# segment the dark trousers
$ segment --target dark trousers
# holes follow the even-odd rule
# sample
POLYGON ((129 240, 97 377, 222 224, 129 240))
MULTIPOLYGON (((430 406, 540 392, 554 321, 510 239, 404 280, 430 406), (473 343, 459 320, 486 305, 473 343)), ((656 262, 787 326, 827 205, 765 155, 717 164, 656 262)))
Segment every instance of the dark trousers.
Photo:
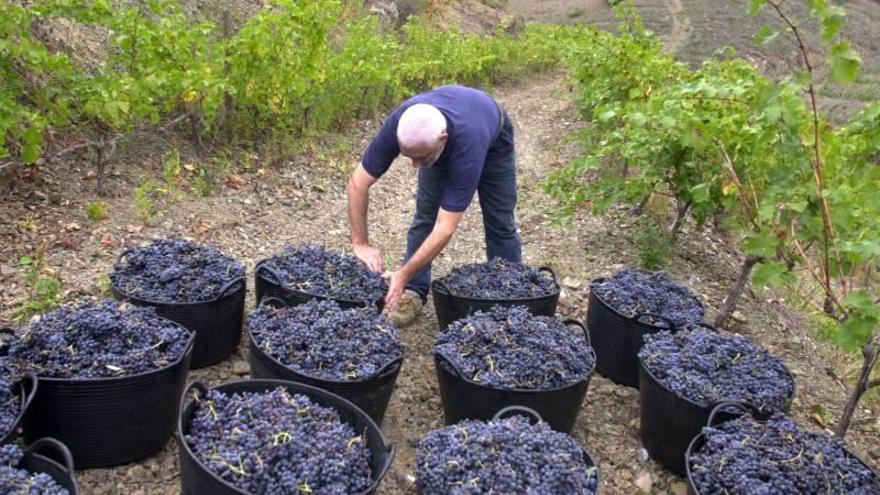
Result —
MULTIPOLYGON (((483 216, 487 260, 497 257, 514 262, 522 262, 521 243, 514 214, 517 194, 516 185, 516 164, 515 155, 512 150, 509 155, 490 160, 485 163, 477 190, 483 216)), ((431 232, 436 222, 441 199, 447 180, 446 170, 421 167, 419 171, 416 211, 407 236, 406 261, 410 259, 431 232)), ((429 263, 408 284, 406 288, 415 291, 425 300, 429 291, 431 279, 431 267, 429 263)))

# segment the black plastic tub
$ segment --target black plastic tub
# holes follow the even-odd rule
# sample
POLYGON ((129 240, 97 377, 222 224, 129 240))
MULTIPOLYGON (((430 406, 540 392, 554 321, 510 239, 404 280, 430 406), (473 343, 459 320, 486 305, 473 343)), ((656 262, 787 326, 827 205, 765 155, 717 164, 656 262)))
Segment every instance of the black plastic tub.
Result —
MULTIPOLYGON (((552 389, 532 390, 518 389, 514 390, 493 388, 474 381, 461 375, 448 360, 438 353, 434 353, 435 365, 447 425, 454 424, 464 419, 490 420, 500 411, 509 406, 524 406, 534 410, 555 430, 569 434, 576 420, 587 391, 593 369, 589 372, 586 378, 568 385, 552 389)), ((577 320, 566 320, 564 324, 580 326, 589 344, 589 333, 585 325, 577 320)))
POLYGON ((28 374, 19 381, 17 385, 19 390, 18 395, 20 408, 17 416, 9 431, 4 434, 0 439, 0 445, 15 441, 19 435, 19 427, 38 390, 38 382, 36 376, 28 374))
POLYGON ((178 402, 186 380, 190 362, 194 337, 192 331, 185 352, 174 362, 160 369, 122 377, 70 379, 38 377, 39 389, 24 418, 24 436, 27 443, 43 437, 53 437, 64 443, 73 455, 77 469, 122 465, 149 456, 162 448, 174 432, 178 402))
MULTIPOLYGON (((194 369, 204 367, 221 361, 234 352, 241 340, 246 292, 246 277, 240 277, 226 283, 213 300, 190 302, 169 302, 153 301, 126 294, 112 283, 110 288, 114 299, 127 301, 138 306, 147 306, 154 307, 158 315, 176 322, 195 333, 195 341, 190 366, 194 369)), ((116 259, 117 266, 129 251, 125 251, 116 259)))
MULTIPOLYGON (((749 404, 737 401, 724 401, 718 403, 711 412, 704 426, 712 427, 728 421, 736 419, 748 413, 752 414, 755 419, 759 421, 765 421, 772 413, 758 410, 749 404)), ((686 474, 688 482, 688 495, 714 495, 713 493, 707 492, 701 492, 694 484, 691 469, 691 464, 690 460, 693 454, 700 450, 705 445, 705 435, 702 431, 693 438, 686 450, 686 474)), ((875 477, 879 476, 876 471, 872 468, 859 457, 847 449, 847 453, 855 459, 861 464, 873 472, 875 477)))
POLYGON ((265 260, 258 262, 255 268, 255 289, 257 305, 264 298, 273 297, 279 299, 292 306, 303 304, 314 299, 335 301, 340 307, 345 309, 350 308, 374 306, 381 312, 384 307, 384 297, 374 301, 341 299, 308 292, 284 286, 281 282, 282 278, 270 267, 265 264, 265 260))
MULTIPOLYGON (((509 406, 498 411, 491 419, 492 421, 506 418, 511 416, 520 415, 529 418, 531 424, 535 424, 539 422, 544 422, 543 418, 538 412, 531 408, 524 406, 509 406)), ((596 495, 600 493, 600 475, 597 464, 592 454, 586 449, 581 447, 584 456, 584 460, 587 465, 596 468, 596 489, 594 493, 596 495)), ((421 487, 417 482, 416 491, 418 495, 422 495, 422 491, 421 487)))
POLYGON ((467 316, 475 311, 488 310, 497 305, 506 306, 518 305, 527 307, 532 314, 540 316, 555 316, 561 289, 558 279, 554 271, 548 267, 538 267, 539 270, 550 274, 556 286, 556 290, 544 296, 529 298, 496 299, 467 297, 455 294, 446 286, 443 279, 432 280, 431 289, 440 331, 444 329, 451 323, 467 316))
MULTIPOLYGON (((394 448, 387 443, 380 429, 370 417, 356 406, 342 397, 309 385, 281 380, 242 380, 224 383, 213 389, 229 394, 240 392, 264 392, 283 385, 291 394, 301 393, 320 406, 333 408, 339 414, 341 421, 350 424, 356 432, 364 432, 371 455, 370 465, 373 484, 366 490, 356 495, 369 495, 375 493, 390 467, 394 457, 394 448)), ((185 439, 195 407, 194 401, 187 404, 185 399, 191 390, 196 389, 203 397, 208 390, 198 382, 189 384, 181 396, 177 430, 182 495, 256 495, 242 490, 225 481, 208 469, 196 456, 185 439)))
POLYGON ((46 473, 59 485, 64 488, 72 495, 78 495, 79 491, 76 482, 72 455, 65 445, 53 438, 42 438, 35 441, 24 450, 24 456, 17 467, 33 473, 46 473))
MULTIPOLYGON (((631 318, 620 313, 591 290, 589 298, 587 324, 590 330, 591 341, 597 357, 596 372, 620 385, 639 388, 639 362, 637 354, 644 344, 644 335, 665 330, 673 332, 677 331, 673 323, 663 316, 647 313, 631 318), (653 317, 669 322, 666 326, 656 325, 639 320, 645 317, 653 317)), ((604 278, 592 280, 592 284, 602 282, 604 278)))
POLYGON ((403 358, 398 359, 387 364, 375 377, 365 380, 336 380, 316 378, 296 371, 287 367, 279 361, 265 353, 258 345, 251 333, 249 337, 250 345, 249 361, 251 378, 260 379, 272 379, 292 381, 311 385, 338 395, 350 401, 367 413, 377 424, 381 424, 402 365, 403 358))
MULTIPOLYGON (((642 443, 652 459, 656 460, 669 469, 682 476, 687 474, 685 454, 693 438, 701 432, 717 403, 702 405, 676 394, 658 381, 650 371, 640 364, 640 433, 642 443)), ((792 396, 788 398, 783 412, 788 412, 793 399, 795 381, 786 367, 787 376, 792 386, 792 396)))

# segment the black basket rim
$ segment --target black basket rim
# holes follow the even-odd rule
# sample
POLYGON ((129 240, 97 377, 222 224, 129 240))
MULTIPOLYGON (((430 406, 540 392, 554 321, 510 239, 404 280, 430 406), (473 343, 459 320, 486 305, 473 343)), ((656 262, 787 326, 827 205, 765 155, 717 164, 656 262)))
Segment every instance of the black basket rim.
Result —
POLYGON ((19 410, 12 424, 10 430, 0 436, 0 445, 13 441, 17 436, 17 431, 28 409, 39 388, 39 380, 33 372, 29 372, 19 379, 15 381, 13 387, 18 390, 20 406, 19 410), (30 382, 30 390, 28 390, 28 382, 30 382))
MULTIPOLYGON (((80 492, 78 484, 76 480, 74 469, 70 469, 54 459, 36 452, 25 452, 24 454, 25 458, 36 458, 43 462, 51 465, 67 475, 73 487, 73 491, 69 495, 78 495, 80 492)), ((52 438, 50 437, 44 437, 37 440, 34 443, 47 438, 52 438)), ((58 484, 60 484, 51 474, 50 477, 58 484)), ((59 441, 57 442, 66 448, 67 448, 64 444, 59 441)), ((43 473, 48 475, 48 473, 43 472, 43 473)))
POLYGON ((255 276, 269 283, 279 286, 285 290, 302 294, 310 298, 334 301, 338 303, 343 303, 353 305, 359 305, 368 308, 378 306, 379 302, 384 300, 384 295, 374 300, 354 300, 330 296, 330 295, 312 293, 301 289, 291 287, 279 280, 273 281, 261 274, 261 269, 269 269, 263 265, 268 261, 268 258, 259 261, 255 266, 254 272, 255 276))
POLYGON ((197 301, 156 301, 135 296, 130 295, 118 287, 111 279, 110 288, 112 292, 127 300, 152 306, 163 307, 175 307, 205 305, 215 303, 224 299, 235 295, 242 291, 246 291, 246 273, 245 276, 235 278, 227 282, 221 287, 217 296, 212 299, 208 299, 197 301), (232 292, 228 290, 238 282, 242 283, 241 288, 232 292))
MULTIPOLYGON (((722 402, 733 400, 743 400, 745 399, 725 397, 705 404, 701 404, 689 398, 683 396, 671 390, 657 378, 655 374, 645 365, 641 358, 639 358, 639 367, 640 371, 644 371, 649 378, 661 389, 666 393, 697 408, 704 409, 711 411, 717 405, 722 402)), ((787 399, 787 404, 790 406, 796 394, 796 383, 791 372, 782 360, 770 354, 781 363, 787 377, 792 386, 790 395, 787 399)))
POLYGON ((591 451, 579 443, 579 446, 583 452, 585 457, 590 463, 590 467, 594 468, 595 472, 596 480, 596 487, 595 494, 599 493, 601 477, 600 479, 600 471, 598 463, 597 463, 593 454, 591 451))
MULTIPOLYGON (((600 283, 608 279, 605 277, 598 277, 590 281, 590 297, 594 297, 604 308, 617 316, 624 319, 656 330, 654 331, 669 331, 674 333, 684 326, 674 325, 670 327, 666 326, 660 326, 642 321, 638 318, 646 314, 641 313, 631 317, 620 312, 601 297, 596 291, 592 290, 592 285, 596 283, 600 283)), ((698 297, 693 297, 703 310, 705 318, 705 307, 698 297)), ((689 322, 686 324, 694 324, 699 322, 689 322)))
POLYGON ((568 384, 557 387, 544 389, 532 389, 500 388, 494 387, 474 381, 469 378, 462 376, 458 369, 452 365, 449 359, 445 355, 432 349, 436 367, 465 382, 471 385, 490 390, 505 392, 511 392, 525 394, 537 394, 561 391, 574 388, 590 380, 595 370, 597 363, 597 357, 591 343, 589 335, 589 330, 586 324, 577 320, 582 324, 588 349, 593 358, 593 363, 584 378, 568 384), (447 362, 451 370, 443 366, 441 360, 447 362))
MULTIPOLYGON (((685 453, 685 462, 686 476, 688 484, 694 495, 703 495, 696 485, 694 484, 691 469, 691 457, 698 448, 702 446, 705 441, 705 432, 701 430, 702 431, 691 440, 685 453)), ((880 474, 868 464, 863 459, 844 445, 843 449, 845 453, 855 459, 873 474, 875 478, 880 479, 880 474)), ((745 413, 736 416, 741 418, 745 413)), ((732 418, 727 421, 729 421, 737 418, 732 418)), ((755 420, 759 422, 764 422, 762 421, 755 420)))
MULTIPOLYGON (((304 389, 295 393, 303 393, 308 396, 313 393, 317 395, 330 395, 340 400, 367 421, 368 427, 374 427, 375 431, 379 437, 380 443, 388 460, 382 468, 379 475, 367 489, 355 495, 365 495, 377 490, 390 468, 395 454, 395 447, 389 444, 382 430, 368 414, 347 399, 329 391, 310 385, 299 382, 271 379, 240 379, 225 382, 206 389, 221 391, 241 385, 245 385, 258 388, 264 386, 263 390, 269 390, 279 386, 287 388, 291 385, 297 388, 304 389)), ((190 458, 205 472, 225 487, 240 495, 258 495, 243 490, 223 479, 205 465, 193 451, 185 439, 184 424, 184 417, 189 406, 186 402, 186 396, 194 384, 202 384, 196 380, 187 384, 183 391, 180 403, 180 409, 177 415, 177 436, 178 448, 182 447, 190 458)))
MULTIPOLYGON (((562 288, 554 271, 550 270, 556 290, 547 294, 533 297, 513 298, 493 298, 473 297, 457 295, 450 292, 446 286, 444 280, 451 275, 449 274, 431 281, 431 289, 441 294, 465 301, 483 303, 507 304, 541 300, 560 296, 562 288)), ((538 267, 539 270, 544 268, 549 269, 549 267, 538 267)))
MULTIPOLYGON (((400 371, 405 356, 401 355, 400 357, 390 361, 380 368, 379 372, 375 375, 369 378, 357 380, 339 380, 317 377, 291 368, 266 352, 259 346, 255 340, 254 332, 249 329, 248 335, 251 351, 255 351, 260 355, 264 356, 274 363, 294 373, 318 382, 334 385, 361 384, 378 380, 400 371)), ((400 352, 404 353, 402 347, 400 352)))
POLYGON ((134 374, 130 374, 113 377, 101 377, 79 378, 71 377, 67 378, 49 377, 45 377, 35 372, 38 382, 61 383, 67 382, 80 383, 109 383, 116 382, 128 379, 141 378, 156 374, 160 374, 180 365, 185 359, 193 351, 195 338, 195 331, 190 330, 176 322, 167 318, 163 318, 174 325, 179 327, 186 331, 189 335, 186 346, 181 354, 173 361, 163 366, 163 367, 134 374))

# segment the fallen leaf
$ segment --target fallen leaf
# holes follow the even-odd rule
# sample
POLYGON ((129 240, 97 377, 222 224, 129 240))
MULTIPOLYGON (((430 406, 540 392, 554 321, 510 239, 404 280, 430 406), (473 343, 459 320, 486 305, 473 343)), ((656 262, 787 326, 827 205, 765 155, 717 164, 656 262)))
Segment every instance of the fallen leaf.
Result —
POLYGON ((100 243, 103 247, 108 248, 113 248, 117 247, 117 242, 114 238, 110 237, 105 237, 101 239, 100 243))
POLYGON ((203 236, 209 232, 213 229, 212 225, 204 221, 200 221, 194 226, 193 230, 194 234, 198 237, 203 236))
POLYGON ((126 230, 130 233, 140 233, 143 231, 144 227, 143 225, 138 226, 130 224, 128 224, 126 228, 126 230))
POLYGON ((225 186, 235 190, 240 190, 243 185, 244 181, 242 177, 237 175, 231 175, 224 177, 223 182, 225 186))
POLYGON ((57 239, 54 244, 68 250, 76 250, 78 245, 78 240, 74 235, 70 234, 62 234, 57 239))
POLYGON ((76 231, 80 230, 81 226, 75 222, 65 223, 64 226, 65 230, 70 231, 76 231))

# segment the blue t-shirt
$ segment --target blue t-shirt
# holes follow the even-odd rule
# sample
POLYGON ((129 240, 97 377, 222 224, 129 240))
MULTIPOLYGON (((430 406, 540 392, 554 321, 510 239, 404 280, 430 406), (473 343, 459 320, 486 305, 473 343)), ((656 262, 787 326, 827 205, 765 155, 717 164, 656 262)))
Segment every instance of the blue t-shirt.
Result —
POLYGON ((409 98, 391 114, 365 152, 362 164, 367 172, 375 178, 381 177, 400 153, 396 132, 400 117, 407 108, 418 103, 431 104, 446 117, 448 138, 444 150, 432 168, 441 168, 447 171, 447 179, 440 205, 445 210, 453 212, 463 212, 470 203, 476 191, 485 163, 490 160, 513 152, 513 129, 508 117, 504 116, 498 104, 485 92, 462 86, 444 86, 409 98))

